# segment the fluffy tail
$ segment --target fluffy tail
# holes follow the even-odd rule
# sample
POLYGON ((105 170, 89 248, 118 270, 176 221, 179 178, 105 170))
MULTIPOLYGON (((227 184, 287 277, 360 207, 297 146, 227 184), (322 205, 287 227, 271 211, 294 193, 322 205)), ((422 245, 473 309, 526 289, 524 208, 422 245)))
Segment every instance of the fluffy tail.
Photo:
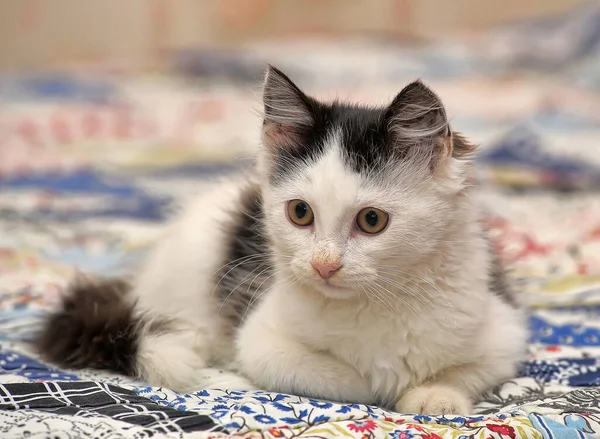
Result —
POLYGON ((46 320, 36 342, 38 350, 44 358, 63 367, 105 369, 131 376, 136 376, 136 360, 139 348, 140 330, 143 324, 142 318, 134 314, 134 302, 128 299, 129 286, 126 282, 118 280, 92 281, 76 280, 63 298, 61 307, 46 320))
POLYGON ((145 314, 136 309, 128 283, 118 280, 77 280, 68 290, 59 309, 48 317, 36 341, 37 349, 45 359, 62 367, 78 369, 83 368, 105 369, 144 380, 153 385, 167 387, 180 391, 189 391, 201 388, 226 388, 240 390, 253 389, 252 385, 244 378, 234 373, 207 367, 198 351, 198 335, 196 331, 179 327, 174 321, 145 314))

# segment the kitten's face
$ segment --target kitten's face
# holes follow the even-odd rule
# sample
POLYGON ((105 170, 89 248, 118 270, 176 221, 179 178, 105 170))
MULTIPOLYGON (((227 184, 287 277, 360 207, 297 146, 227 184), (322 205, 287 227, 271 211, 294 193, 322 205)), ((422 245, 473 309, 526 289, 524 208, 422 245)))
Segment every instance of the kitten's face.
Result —
MULTIPOLYGON (((263 131, 264 151, 262 157, 262 167, 267 179, 263 191, 267 229, 273 244, 278 264, 291 283, 312 286, 330 298, 348 298, 358 296, 374 297, 375 291, 398 290, 398 279, 403 277, 403 272, 425 258, 443 237, 445 227, 454 213, 456 195, 464 188, 464 175, 460 163, 453 159, 449 129, 439 100, 420 83, 407 87, 388 108, 372 109, 336 104, 321 104, 303 94, 279 71, 272 69, 268 74, 265 90, 265 125, 263 131)), ((468 148, 466 143, 458 146, 468 148)))

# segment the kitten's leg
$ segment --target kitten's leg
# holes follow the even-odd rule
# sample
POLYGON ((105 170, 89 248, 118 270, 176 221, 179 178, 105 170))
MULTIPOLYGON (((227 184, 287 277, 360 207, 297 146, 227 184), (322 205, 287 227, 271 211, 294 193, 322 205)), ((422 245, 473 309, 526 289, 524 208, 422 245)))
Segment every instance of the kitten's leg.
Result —
POLYGON ((359 403, 375 403, 368 381, 360 376, 356 370, 342 363, 327 353, 315 351, 308 346, 270 325, 266 319, 255 318, 243 327, 238 339, 238 349, 239 369, 259 387, 266 390, 337 401, 359 403))
POLYGON ((154 386, 163 386, 178 391, 187 391, 201 384, 197 373, 205 366, 203 360, 193 348, 194 342, 194 335, 192 331, 186 330, 155 333, 142 333, 139 343, 136 365, 137 372, 139 376, 154 386))
POLYGON ((505 363, 504 368, 499 362, 495 365, 485 361, 476 363, 455 367, 442 372, 434 379, 407 391, 401 396, 396 405, 396 411, 403 413, 415 413, 436 415, 445 414, 467 415, 472 414, 473 406, 473 400, 483 392, 503 378, 513 376, 516 371, 512 363, 505 363))
POLYGON ((139 345, 136 367, 139 376, 154 386, 164 386, 180 392, 189 392, 209 388, 215 389, 242 390, 249 390, 254 388, 249 381, 242 377, 231 372, 207 367, 197 345, 198 334, 192 330, 175 330, 167 332, 142 334, 139 345))
POLYGON ((397 410, 404 413, 457 414, 466 415, 472 413, 473 401, 485 391, 504 380, 515 376, 519 362, 525 356, 528 334, 527 328, 522 311, 512 308, 493 295, 492 299, 495 303, 487 310, 489 314, 485 324, 478 333, 478 338, 473 340, 469 350, 472 360, 464 364, 443 370, 428 382, 407 391, 402 395, 396 405, 397 410))

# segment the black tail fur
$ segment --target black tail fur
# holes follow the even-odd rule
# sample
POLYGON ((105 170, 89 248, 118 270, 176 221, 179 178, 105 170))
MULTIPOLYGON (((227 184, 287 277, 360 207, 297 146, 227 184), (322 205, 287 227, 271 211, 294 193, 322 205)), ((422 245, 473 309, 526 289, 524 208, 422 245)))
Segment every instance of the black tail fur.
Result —
POLYGON ((36 342, 39 351, 45 359, 63 367, 105 369, 131 376, 136 376, 135 364, 139 340, 140 319, 135 316, 133 303, 126 297, 130 289, 128 284, 119 280, 106 280, 102 281, 75 281, 63 299, 61 308, 52 314, 45 322, 36 342))

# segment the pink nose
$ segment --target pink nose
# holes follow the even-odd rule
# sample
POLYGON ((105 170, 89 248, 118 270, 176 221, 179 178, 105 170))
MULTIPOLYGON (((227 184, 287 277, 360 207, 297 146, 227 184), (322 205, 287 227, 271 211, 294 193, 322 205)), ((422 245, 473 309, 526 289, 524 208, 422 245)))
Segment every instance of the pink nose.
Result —
POLYGON ((317 262, 313 260, 311 263, 312 267, 316 270, 323 279, 328 279, 332 277, 342 266, 342 264, 338 262, 317 262))

